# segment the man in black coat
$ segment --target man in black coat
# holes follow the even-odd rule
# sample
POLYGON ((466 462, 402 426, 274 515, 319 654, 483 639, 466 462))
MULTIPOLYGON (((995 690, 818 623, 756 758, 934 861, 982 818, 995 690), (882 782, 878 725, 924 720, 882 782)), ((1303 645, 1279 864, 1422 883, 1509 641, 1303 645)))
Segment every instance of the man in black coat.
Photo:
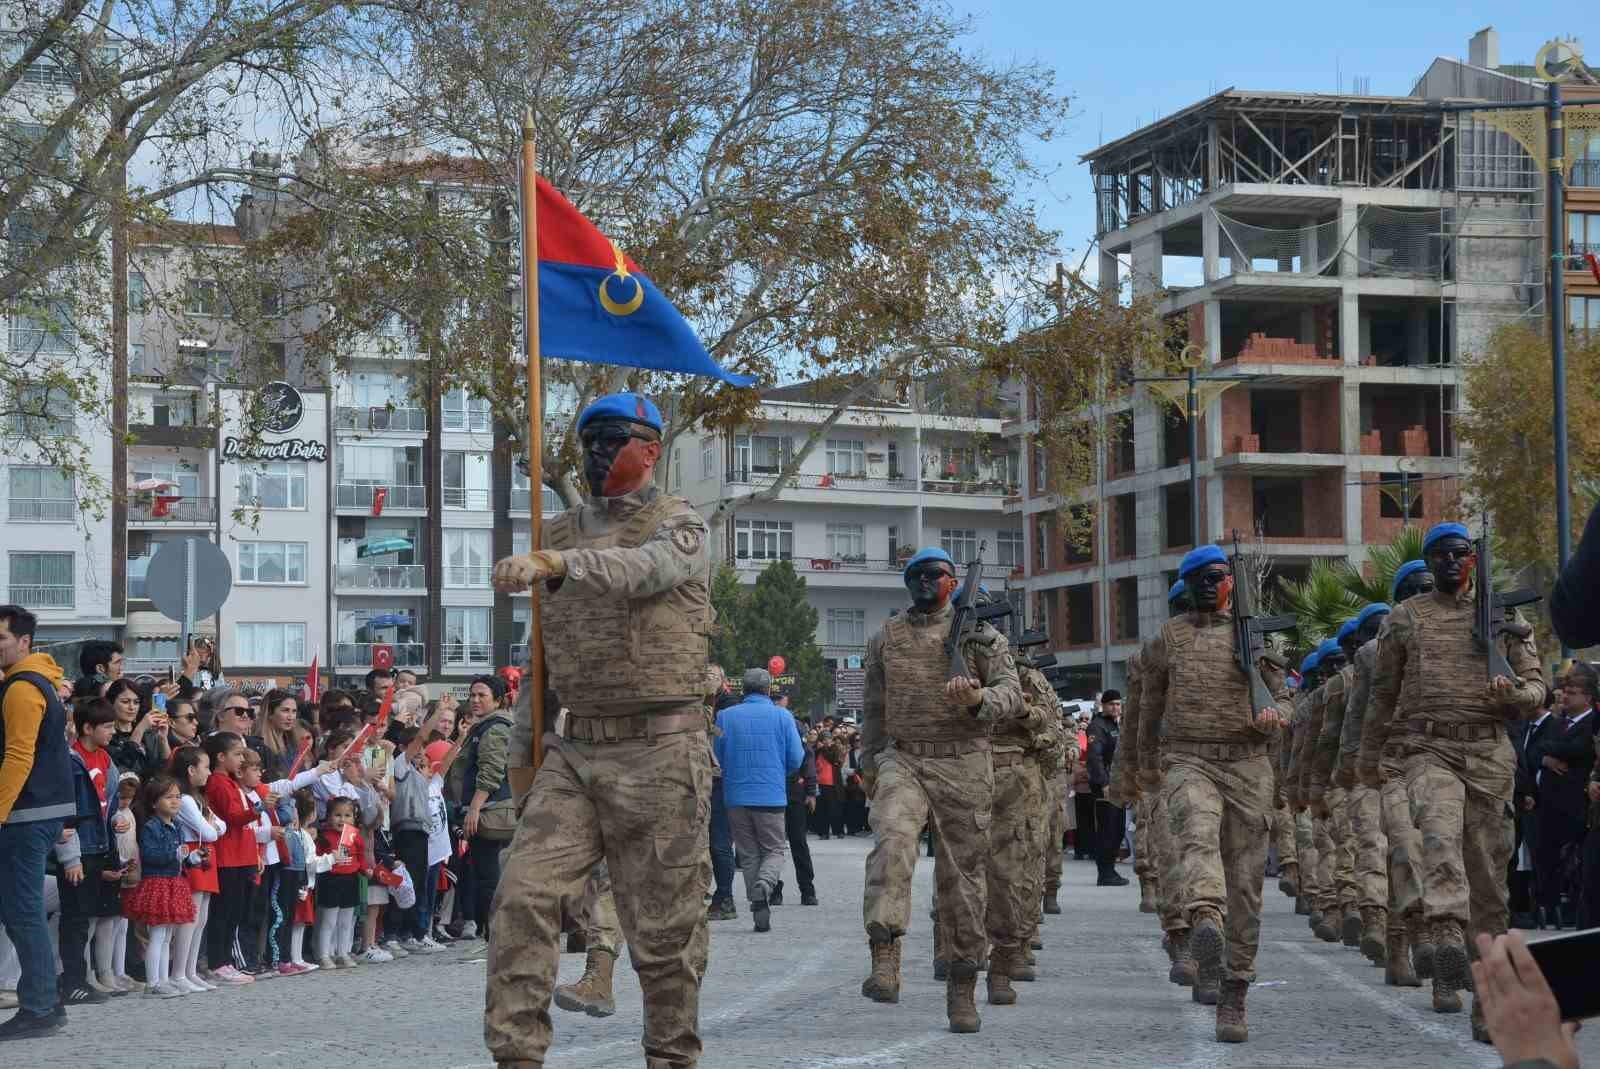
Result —
POLYGON ((1096 859, 1099 872, 1097 886, 1126 886, 1130 881, 1117 872, 1115 866, 1125 833, 1126 813, 1122 806, 1106 798, 1105 793, 1110 784, 1120 735, 1121 695, 1117 690, 1107 690, 1101 696, 1098 710, 1087 730, 1088 745, 1087 762, 1090 785, 1095 804, 1097 842, 1096 859))
POLYGON ((1600 643, 1600 599, 1595 596, 1600 590, 1600 502, 1590 515, 1581 538, 1553 588, 1549 602, 1549 612, 1552 625, 1564 644, 1571 648, 1583 648, 1600 643))
POLYGON ((1537 907, 1533 901, 1533 871, 1520 869, 1524 848, 1530 861, 1536 854, 1538 826, 1537 789, 1539 762, 1538 739, 1557 719, 1550 706, 1557 700, 1557 692, 1553 691, 1546 697, 1547 704, 1534 719, 1514 721, 1507 727, 1516 758, 1514 776, 1514 848, 1508 867, 1508 886, 1510 890, 1510 908, 1514 916, 1513 927, 1532 928, 1537 926, 1537 907))
POLYGON ((1575 901, 1570 902, 1566 914, 1558 913, 1561 894, 1570 884, 1564 874, 1571 862, 1563 858, 1581 857, 1588 805, 1587 785, 1595 763, 1595 706, 1600 700, 1600 678, 1592 666, 1580 661, 1573 664, 1561 681, 1558 702, 1560 716, 1553 719, 1536 741, 1539 767, 1537 794, 1538 832, 1535 860, 1538 885, 1538 904, 1555 927, 1576 926, 1575 901))

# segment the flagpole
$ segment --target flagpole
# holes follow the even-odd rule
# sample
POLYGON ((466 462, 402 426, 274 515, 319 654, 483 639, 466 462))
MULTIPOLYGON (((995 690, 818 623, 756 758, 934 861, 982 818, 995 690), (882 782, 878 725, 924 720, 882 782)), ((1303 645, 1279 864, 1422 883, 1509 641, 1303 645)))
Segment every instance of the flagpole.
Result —
MULTIPOLYGON (((530 498, 530 548, 541 548, 542 524, 542 407, 537 240, 537 163, 533 111, 526 109, 523 123, 519 182, 521 206, 521 277, 523 281, 524 348, 528 377, 528 455, 530 498)), ((542 591, 536 582, 531 589, 528 679, 532 733, 531 767, 536 771, 543 763, 545 714, 545 673, 540 604, 542 591)))

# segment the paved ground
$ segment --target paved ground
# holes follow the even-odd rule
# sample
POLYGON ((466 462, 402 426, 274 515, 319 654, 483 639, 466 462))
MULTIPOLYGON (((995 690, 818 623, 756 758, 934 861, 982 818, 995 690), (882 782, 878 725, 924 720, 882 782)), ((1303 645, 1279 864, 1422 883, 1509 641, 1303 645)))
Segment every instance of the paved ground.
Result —
MULTIPOLYGON (((905 955, 907 980, 899 1006, 877 1006, 858 995, 867 957, 860 927, 860 894, 867 839, 813 843, 823 907, 777 909, 771 935, 753 934, 746 919, 716 923, 702 1009, 706 1069, 755 1069, 949 1065, 1006 1067, 1360 1069, 1499 1066, 1493 1051, 1470 1041, 1466 1016, 1440 1017, 1430 1013, 1426 989, 1395 990, 1354 951, 1316 941, 1270 883, 1260 965, 1260 986, 1251 993, 1251 1042, 1226 1048, 1212 1039, 1213 1011, 1191 1004, 1186 990, 1170 986, 1153 919, 1136 911, 1136 888, 1095 889, 1092 864, 1069 862, 1064 914, 1047 920, 1040 982, 1018 985, 1022 1000, 1014 1007, 983 1007, 984 1029, 979 1036, 953 1036, 945 1030, 942 987, 931 979, 928 925, 917 915, 905 955)), ((480 1041, 484 964, 454 953, 266 983, 165 1002, 126 996, 105 1007, 77 1010, 67 1031, 45 1042, 6 1045, 0 1066, 128 1069, 263 1065, 440 1069, 492 1069, 480 1041)), ((558 1034, 551 1069, 589 1069, 641 1065, 639 992, 630 970, 619 969, 618 1015, 602 1021, 556 1011, 558 1034)), ((1600 1029, 1588 1029, 1581 1042, 1588 1062, 1600 1067, 1600 1029)), ((927 903, 932 865, 924 860, 917 873, 919 903, 927 903)), ((569 954, 561 962, 563 983, 581 973, 582 957, 569 954)))

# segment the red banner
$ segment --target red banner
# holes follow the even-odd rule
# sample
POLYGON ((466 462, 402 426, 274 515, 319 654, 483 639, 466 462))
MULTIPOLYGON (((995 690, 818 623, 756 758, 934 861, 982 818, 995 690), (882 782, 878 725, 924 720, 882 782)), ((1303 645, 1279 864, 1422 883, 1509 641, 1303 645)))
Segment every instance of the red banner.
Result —
POLYGON ((308 702, 315 703, 320 699, 320 682, 319 659, 315 655, 308 669, 306 684, 308 702))
POLYGON ((299 772, 305 759, 309 754, 312 744, 312 738, 308 736, 293 761, 285 778, 292 780, 299 772))
POLYGON ((387 488, 383 487, 376 487, 373 492, 373 498, 371 514, 374 517, 380 517, 382 513, 387 493, 387 488))
POLYGON ((182 495, 156 495, 151 513, 152 518, 164 518, 169 516, 173 505, 182 500, 182 495))

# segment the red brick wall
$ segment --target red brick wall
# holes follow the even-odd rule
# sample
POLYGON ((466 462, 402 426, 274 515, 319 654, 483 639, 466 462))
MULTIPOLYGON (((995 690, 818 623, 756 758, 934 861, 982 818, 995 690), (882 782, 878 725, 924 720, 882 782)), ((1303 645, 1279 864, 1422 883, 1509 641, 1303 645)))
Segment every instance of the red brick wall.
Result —
POLYGON ((1302 440, 1305 451, 1315 453, 1342 453, 1342 389, 1340 383, 1328 383, 1309 387, 1300 392, 1302 440))
POLYGON ((1344 474, 1342 468, 1317 473, 1302 482, 1305 537, 1331 541, 1343 540, 1344 474))
POLYGON ((1253 480, 1248 476, 1224 476, 1222 480, 1223 486, 1223 531, 1237 529, 1243 532, 1254 531, 1253 512, 1253 480))
POLYGON ((1226 455, 1241 452, 1253 452, 1259 450, 1259 440, 1252 449, 1249 440, 1255 437, 1252 433, 1251 392, 1247 386, 1235 386, 1223 394, 1220 399, 1222 427, 1222 441, 1221 454, 1226 455))

